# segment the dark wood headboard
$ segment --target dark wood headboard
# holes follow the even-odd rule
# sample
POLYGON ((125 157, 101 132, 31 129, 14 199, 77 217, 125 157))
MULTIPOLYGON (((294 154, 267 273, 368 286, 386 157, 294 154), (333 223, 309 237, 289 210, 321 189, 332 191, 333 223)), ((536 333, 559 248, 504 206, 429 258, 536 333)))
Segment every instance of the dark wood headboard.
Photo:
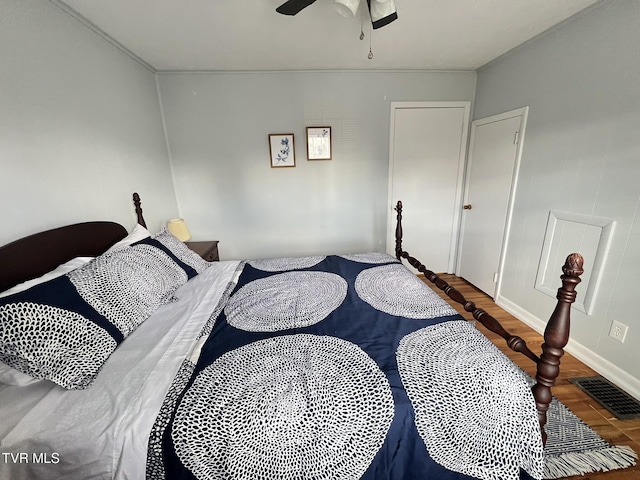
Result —
POLYGON ((128 231, 118 223, 104 221, 79 223, 37 233, 0 247, 0 292, 17 284, 40 276, 54 269, 60 265, 78 256, 97 256, 103 253, 112 245, 126 236, 128 231))
MULTIPOLYGON (((124 227, 117 223, 106 221, 96 221, 75 224, 61 227, 34 234, 0 247, 0 292, 5 290, 25 281, 38 277, 54 269, 60 265, 76 257, 83 256, 95 257, 103 253, 116 242, 126 237, 128 232, 124 227)), ((133 193, 133 200, 138 223, 146 228, 146 224, 142 214, 141 201, 138 193, 133 193)))

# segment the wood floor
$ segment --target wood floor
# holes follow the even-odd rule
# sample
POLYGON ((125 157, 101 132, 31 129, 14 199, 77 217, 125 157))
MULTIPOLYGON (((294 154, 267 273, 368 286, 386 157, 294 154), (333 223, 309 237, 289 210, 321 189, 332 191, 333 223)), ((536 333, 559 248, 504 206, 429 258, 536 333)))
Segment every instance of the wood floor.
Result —
MULTIPOLYGON (((598 375, 594 371, 566 352, 561 361, 561 372, 553 391, 555 396, 610 444, 631 446, 636 452, 640 454, 640 419, 626 420, 619 420, 576 386, 568 381, 568 378, 598 375)), ((469 300, 499 320, 507 331, 524 339, 533 352, 539 353, 543 340, 541 335, 496 305, 491 298, 462 279, 452 275, 443 274, 439 276, 462 293, 469 300)), ((640 480, 640 464, 636 466, 622 470, 589 474, 582 476, 568 477, 574 480, 640 480)), ((478 323, 478 328, 482 331, 506 354, 530 375, 535 376, 535 365, 531 360, 509 349, 502 338, 490 332, 478 323)), ((422 276, 423 280, 468 319, 473 319, 458 303, 452 301, 440 290, 422 276)))

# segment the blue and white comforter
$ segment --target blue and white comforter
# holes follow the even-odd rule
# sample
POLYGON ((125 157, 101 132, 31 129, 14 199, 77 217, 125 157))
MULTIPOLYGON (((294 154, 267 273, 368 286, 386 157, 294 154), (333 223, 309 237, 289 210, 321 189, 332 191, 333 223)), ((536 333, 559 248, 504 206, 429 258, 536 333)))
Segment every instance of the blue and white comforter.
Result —
POLYGON ((371 254, 290 258, 245 262, 237 284, 231 286, 209 321, 191 358, 185 361, 166 398, 150 437, 147 464, 147 478, 280 480, 309 479, 516 479, 528 473, 539 478, 542 470, 542 448, 533 397, 521 372, 469 323, 398 261, 385 254, 371 254))

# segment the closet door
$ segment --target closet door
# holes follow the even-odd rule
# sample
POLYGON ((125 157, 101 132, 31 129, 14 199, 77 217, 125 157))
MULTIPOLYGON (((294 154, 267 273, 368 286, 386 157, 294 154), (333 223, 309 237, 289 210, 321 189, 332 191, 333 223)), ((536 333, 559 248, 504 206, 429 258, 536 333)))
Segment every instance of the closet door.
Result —
POLYGON ((388 224, 387 252, 393 255, 395 247, 395 212, 391 209, 399 199, 404 204, 403 218, 404 238, 402 247, 436 273, 453 272, 455 268, 456 249, 461 207, 462 186, 469 120, 470 102, 393 102, 391 106, 390 138, 389 201, 390 208, 388 224))
POLYGON ((467 208, 463 210, 458 258, 457 274, 493 298, 497 292, 497 283, 500 277, 510 222, 512 202, 516 187, 528 111, 528 106, 471 122, 471 135, 467 167, 464 203, 467 208))

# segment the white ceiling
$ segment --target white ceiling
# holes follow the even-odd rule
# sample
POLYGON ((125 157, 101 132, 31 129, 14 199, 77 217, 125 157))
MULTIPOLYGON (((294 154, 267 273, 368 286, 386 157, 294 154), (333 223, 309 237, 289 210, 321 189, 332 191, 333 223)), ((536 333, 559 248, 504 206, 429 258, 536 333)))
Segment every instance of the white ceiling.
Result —
POLYGON ((371 33, 369 19, 363 20, 365 0, 361 0, 360 14, 350 18, 339 16, 331 0, 318 0, 295 16, 284 16, 274 11, 285 0, 51 0, 92 25, 158 71, 314 70, 365 69, 474 70, 595 3, 598 0, 395 0, 399 19, 371 33), (374 56, 370 61, 367 57, 370 40, 374 56), (364 24, 365 40, 358 39, 364 24))

